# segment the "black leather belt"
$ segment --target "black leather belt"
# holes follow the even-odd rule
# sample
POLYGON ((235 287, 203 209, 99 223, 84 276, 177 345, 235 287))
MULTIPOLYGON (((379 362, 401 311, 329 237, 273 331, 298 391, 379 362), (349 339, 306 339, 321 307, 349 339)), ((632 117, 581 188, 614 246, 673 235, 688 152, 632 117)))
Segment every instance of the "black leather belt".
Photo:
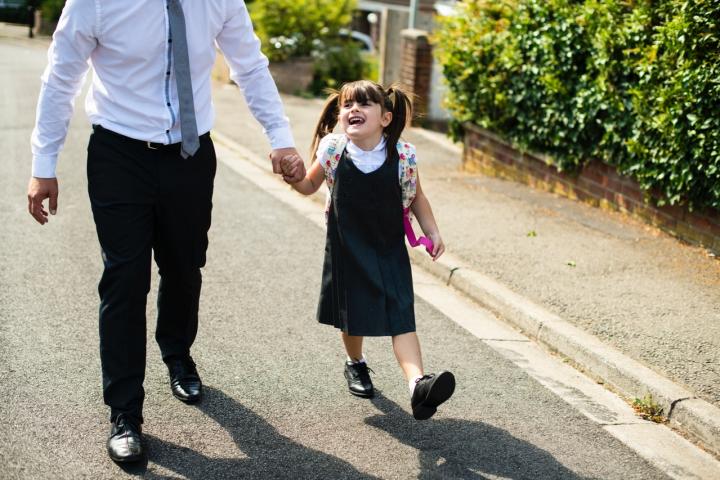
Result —
MULTIPOLYGON (((92 127, 94 132, 100 132, 118 137, 128 142, 133 143, 141 144, 147 148, 153 150, 179 150, 181 143, 179 142, 171 144, 166 144, 155 142, 145 141, 131 138, 108 129, 98 124, 93 124, 92 127)), ((208 132, 198 137, 202 140, 207 137, 209 139, 210 133, 208 132)))

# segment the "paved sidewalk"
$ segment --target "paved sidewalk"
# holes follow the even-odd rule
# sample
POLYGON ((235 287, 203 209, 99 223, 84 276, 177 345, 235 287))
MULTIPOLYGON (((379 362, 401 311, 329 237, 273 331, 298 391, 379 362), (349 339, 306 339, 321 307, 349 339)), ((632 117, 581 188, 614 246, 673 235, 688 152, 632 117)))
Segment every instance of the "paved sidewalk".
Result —
MULTIPOLYGON (((720 447, 720 409, 720 279, 720 263, 701 249, 687 246, 659 231, 621 215, 605 212, 514 183, 461 172, 461 148, 438 133, 412 128, 404 136, 417 146, 422 183, 433 207, 449 252, 434 265, 416 248, 413 258, 476 300, 488 306, 532 337, 564 354, 589 373, 629 397, 651 393, 673 420, 717 451, 720 447)), ((262 158, 268 149, 261 131, 234 86, 216 88, 216 131, 242 144, 262 158)), ((285 103, 301 153, 306 151, 323 101, 286 96, 285 103)))

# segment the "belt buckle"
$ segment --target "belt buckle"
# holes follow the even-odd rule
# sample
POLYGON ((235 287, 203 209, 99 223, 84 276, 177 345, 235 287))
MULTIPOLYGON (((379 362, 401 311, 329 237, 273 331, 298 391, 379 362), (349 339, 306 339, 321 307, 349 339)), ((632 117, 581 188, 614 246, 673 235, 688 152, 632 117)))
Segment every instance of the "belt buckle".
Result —
POLYGON ((153 142, 147 141, 146 144, 148 149, 157 150, 158 148, 159 147, 153 146, 153 142))

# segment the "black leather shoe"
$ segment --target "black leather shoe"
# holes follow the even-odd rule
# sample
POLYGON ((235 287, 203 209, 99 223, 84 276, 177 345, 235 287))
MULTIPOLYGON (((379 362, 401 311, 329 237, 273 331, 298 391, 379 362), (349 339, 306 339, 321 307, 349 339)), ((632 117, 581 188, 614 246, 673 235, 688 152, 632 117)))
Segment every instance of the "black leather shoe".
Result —
POLYGON ((169 372, 171 389, 174 396, 178 399, 186 403, 190 404, 198 402, 201 398, 202 394, 202 383, 198 373, 194 362, 190 356, 185 357, 171 357, 167 362, 169 372))
POLYGON ((354 363, 348 360, 345 364, 344 374, 347 381, 350 393, 357 396, 365 398, 370 398, 374 396, 374 388, 368 372, 372 370, 363 362, 354 363))
POLYGON ((144 456, 144 451, 142 443, 142 437, 140 421, 134 418, 124 414, 119 414, 113 422, 110 435, 107 442, 107 448, 110 458, 116 462, 134 462, 142 460, 144 456))
POLYGON ((423 420, 428 419, 436 413, 437 407, 451 397, 455 388, 455 379, 452 373, 447 371, 443 371, 438 374, 426 375, 417 380, 412 396, 411 403, 414 418, 418 420, 423 420))

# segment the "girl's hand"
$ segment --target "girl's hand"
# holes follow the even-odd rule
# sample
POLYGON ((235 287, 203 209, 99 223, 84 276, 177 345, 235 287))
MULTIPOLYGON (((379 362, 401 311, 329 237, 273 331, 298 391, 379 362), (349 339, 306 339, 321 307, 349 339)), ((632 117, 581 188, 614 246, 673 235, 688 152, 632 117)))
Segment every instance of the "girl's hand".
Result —
POLYGON ((430 255, 433 257, 433 261, 437 260, 442 254, 446 250, 442 239, 439 233, 435 231, 435 233, 428 234, 428 238, 433 242, 433 249, 430 255))
POLYGON ((284 180, 289 183, 288 180, 294 178, 301 168, 304 174, 304 163, 301 157, 297 154, 293 154, 283 157, 280 161, 280 166, 284 180))

